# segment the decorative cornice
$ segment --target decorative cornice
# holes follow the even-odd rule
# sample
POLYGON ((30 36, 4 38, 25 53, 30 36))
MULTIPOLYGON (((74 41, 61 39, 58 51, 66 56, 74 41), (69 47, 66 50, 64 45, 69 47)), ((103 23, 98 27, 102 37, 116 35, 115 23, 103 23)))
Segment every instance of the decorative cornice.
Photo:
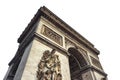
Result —
POLYGON ((99 52, 95 47, 94 49, 94 45, 91 43, 81 35, 72 28, 66 23, 57 16, 52 12, 44 6, 40 8, 34 17, 28 25, 26 29, 25 29, 21 35, 18 40, 18 41, 20 44, 25 37, 27 33, 31 30, 33 26, 40 18, 40 16, 43 16, 48 20, 59 28, 70 36, 82 44, 87 48, 88 48, 92 51, 96 53, 98 56, 99 52))
POLYGON ((31 32, 31 30, 34 26, 36 22, 37 24, 38 19, 39 20, 42 13, 40 9, 39 9, 32 19, 31 20, 30 22, 22 33, 18 39, 18 43, 21 43, 22 41, 26 36, 29 32, 30 30, 31 32))
POLYGON ((104 72, 92 66, 91 67, 92 70, 97 72, 105 76, 106 76, 108 75, 104 72))
POLYGON ((89 70, 92 70, 97 72, 105 76, 106 76, 108 75, 104 72, 92 66, 88 65, 84 67, 79 71, 84 72, 85 70, 85 72, 89 70))
POLYGON ((37 33, 35 33, 34 36, 36 38, 41 41, 42 41, 43 44, 47 45, 52 48, 56 49, 57 51, 61 52, 67 56, 69 56, 68 52, 63 48, 52 42, 42 36, 37 33))
POLYGON ((31 41, 36 38, 36 39, 40 40, 43 44, 47 45, 52 48, 55 49, 60 52, 67 56, 69 56, 68 52, 67 51, 56 44, 52 42, 41 36, 35 32, 34 31, 32 32, 28 35, 26 37, 19 46, 19 47, 16 54, 13 59, 9 62, 9 66, 10 65, 15 62, 18 58, 22 56, 24 52, 26 46, 28 46, 31 41))
POLYGON ((20 56, 21 58, 23 54, 26 47, 26 45, 27 47, 34 38, 34 34, 33 33, 35 32, 33 32, 28 35, 26 37, 21 44, 20 44, 18 49, 15 55, 11 61, 10 61, 8 65, 10 66, 13 62, 14 63, 20 56))
POLYGON ((81 43, 86 47, 93 51, 94 52, 95 52, 98 56, 99 52, 95 47, 94 49, 94 45, 91 43, 81 35, 77 32, 71 27, 57 16, 53 13, 47 8, 46 7, 42 7, 41 10, 44 14, 41 16, 45 16, 44 17, 55 25, 57 26, 55 27, 58 27, 63 31, 69 35, 71 37, 81 43))

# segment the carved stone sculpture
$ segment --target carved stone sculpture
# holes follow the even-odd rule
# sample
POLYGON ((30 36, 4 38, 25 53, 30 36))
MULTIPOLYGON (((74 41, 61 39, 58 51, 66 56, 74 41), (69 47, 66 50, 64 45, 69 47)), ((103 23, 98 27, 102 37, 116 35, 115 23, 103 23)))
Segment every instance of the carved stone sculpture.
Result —
POLYGON ((38 64, 37 79, 38 80, 62 80, 61 69, 59 57, 58 55, 54 54, 55 52, 54 48, 51 53, 49 50, 47 50, 44 52, 39 64, 38 64))
POLYGON ((43 30, 42 34, 47 37, 54 41, 60 45, 63 46, 63 40, 62 36, 51 29, 49 28, 45 25, 43 25, 43 30))

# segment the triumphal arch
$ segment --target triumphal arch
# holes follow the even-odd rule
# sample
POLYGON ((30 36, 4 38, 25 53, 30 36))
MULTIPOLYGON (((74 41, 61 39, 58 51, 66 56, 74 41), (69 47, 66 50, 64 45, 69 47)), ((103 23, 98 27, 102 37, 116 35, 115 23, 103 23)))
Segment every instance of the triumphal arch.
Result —
POLYGON ((95 48, 94 49, 94 45, 77 32, 66 23, 58 17, 52 12, 44 6, 40 8, 31 21, 25 29, 18 39, 19 47, 14 58, 10 61, 9 66, 8 72, 7 72, 5 77, 4 80, 106 80, 107 78, 106 79, 107 74, 104 71, 100 63, 98 55, 101 53, 95 48))

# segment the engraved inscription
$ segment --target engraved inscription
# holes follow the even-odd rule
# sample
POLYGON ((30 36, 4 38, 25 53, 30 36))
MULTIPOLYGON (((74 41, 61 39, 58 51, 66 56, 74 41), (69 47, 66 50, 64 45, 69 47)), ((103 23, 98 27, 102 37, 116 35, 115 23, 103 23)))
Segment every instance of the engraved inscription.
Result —
POLYGON ((49 50, 46 50, 43 54, 42 60, 41 58, 39 65, 38 63, 37 79, 38 80, 62 80, 61 70, 60 59, 59 61, 59 56, 55 54, 55 50, 54 49, 50 52, 49 50))
POLYGON ((43 30, 42 34, 54 41, 62 46, 63 46, 63 41, 62 36, 61 36, 55 32, 51 29, 44 25, 43 26, 43 30))
POLYGON ((101 69, 102 69, 102 67, 99 61, 94 58, 90 56, 93 64, 97 67, 101 69))

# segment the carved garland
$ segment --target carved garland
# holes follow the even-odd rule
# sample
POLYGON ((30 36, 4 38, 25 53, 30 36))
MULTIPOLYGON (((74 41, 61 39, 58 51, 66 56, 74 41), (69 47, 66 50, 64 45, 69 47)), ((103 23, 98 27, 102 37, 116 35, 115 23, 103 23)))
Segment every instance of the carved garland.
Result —
POLYGON ((54 48, 51 53, 49 50, 46 50, 43 54, 42 59, 41 59, 39 64, 38 64, 37 79, 38 80, 62 80, 61 69, 59 57, 58 55, 54 54, 55 52, 54 48))

